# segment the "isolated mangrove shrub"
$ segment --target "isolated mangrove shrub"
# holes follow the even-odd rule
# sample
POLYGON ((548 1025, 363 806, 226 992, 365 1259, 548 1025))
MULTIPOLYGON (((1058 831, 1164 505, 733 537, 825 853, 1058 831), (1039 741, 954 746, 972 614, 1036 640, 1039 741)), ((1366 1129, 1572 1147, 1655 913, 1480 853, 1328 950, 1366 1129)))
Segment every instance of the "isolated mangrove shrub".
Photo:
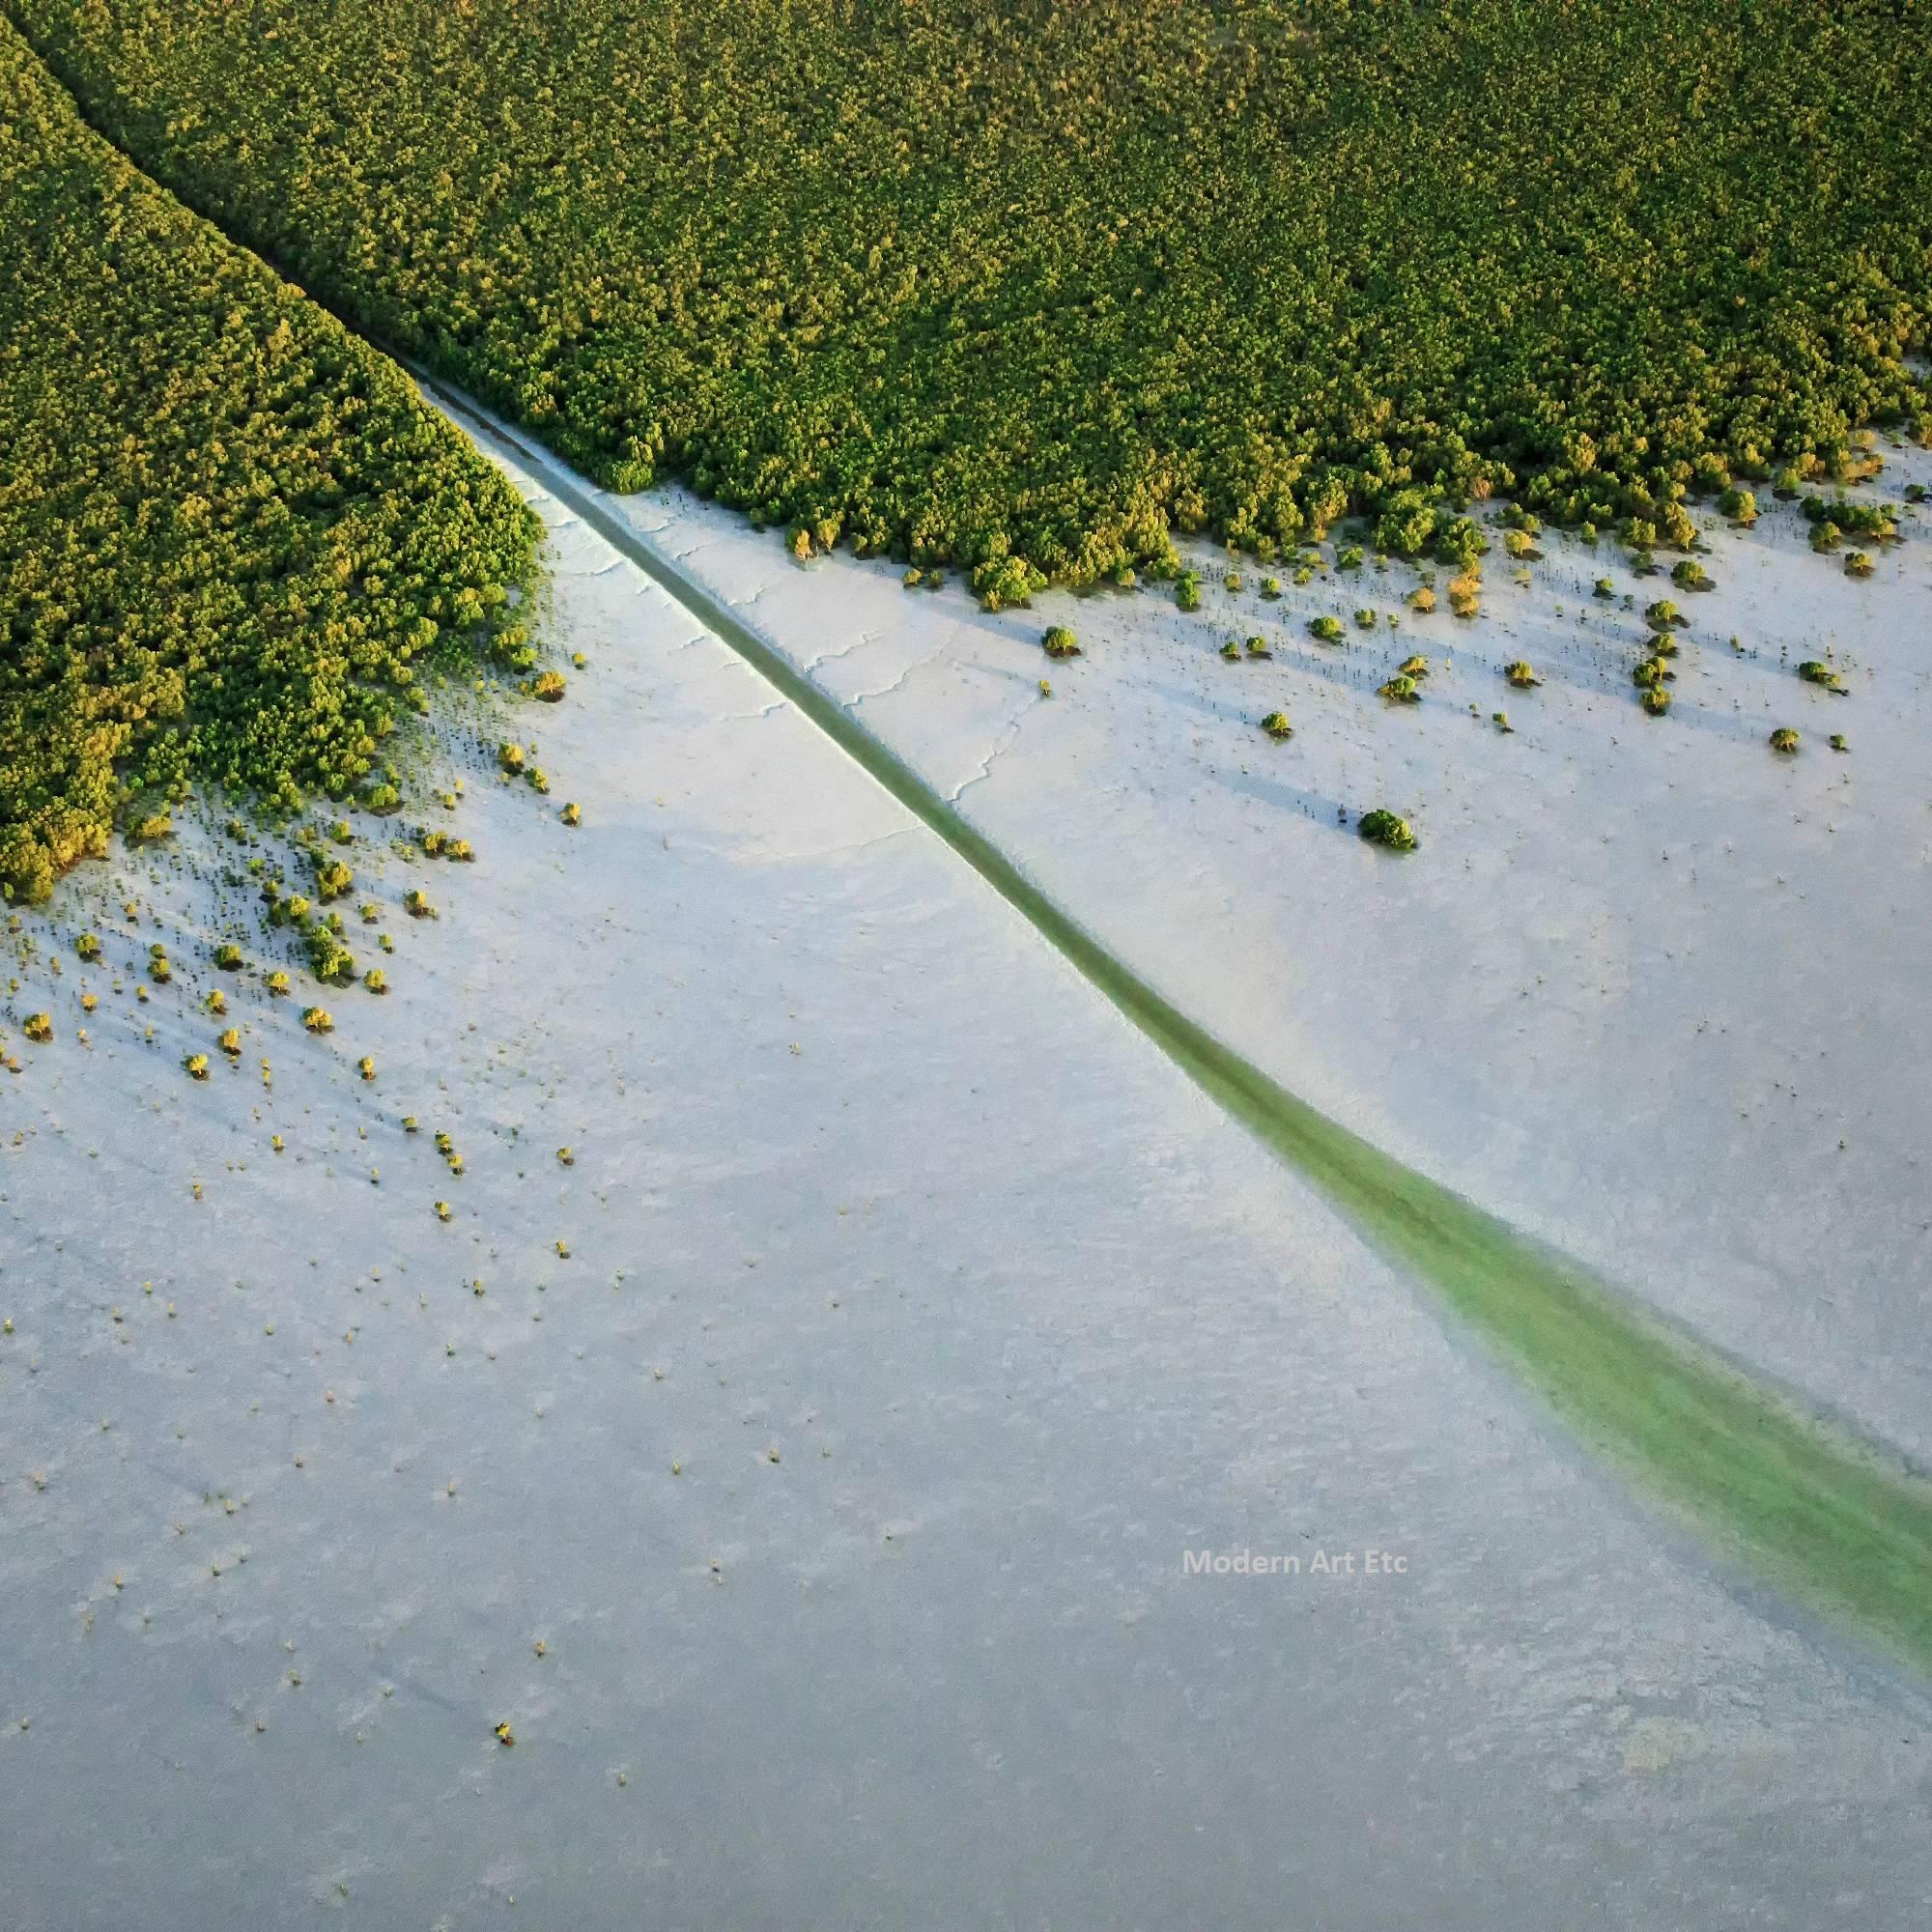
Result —
POLYGON ((497 756, 497 765, 504 772, 513 775, 521 774, 526 764, 526 753, 522 744, 506 742, 499 746, 497 756))
POLYGON ((1178 609, 1185 613, 1197 611, 1200 605, 1200 587, 1198 574, 1192 571, 1183 571, 1176 578, 1176 600, 1178 609))
POLYGON ((1356 627, 1363 630, 1373 630, 1378 622, 1378 614, 1372 608, 1357 608, 1352 613, 1352 619, 1356 627))
POLYGON ((1378 695, 1389 702, 1407 703, 1416 703, 1420 701, 1421 694, 1420 686, 1413 676, 1398 672, 1379 686, 1378 695))
POLYGON ((1308 622, 1309 633, 1316 640, 1325 643, 1333 643, 1341 641, 1344 636, 1343 625, 1339 619, 1331 615, 1319 615, 1308 622))
POLYGON ((1426 584, 1411 590, 1406 600, 1409 609, 1419 613, 1425 614, 1435 611, 1437 602, 1435 590, 1426 584))
POLYGON ((99 936, 90 930, 80 933, 75 941, 75 953, 85 963, 92 963, 99 960, 101 955, 102 948, 99 936))
POLYGON ((1646 607, 1644 612, 1646 622, 1655 631, 1673 631, 1685 627, 1687 621, 1681 609, 1673 602, 1667 599, 1654 601, 1646 607))
POLYGON ((1046 655, 1056 661, 1069 659, 1081 655, 1081 648, 1073 632, 1065 627, 1057 625, 1048 628, 1043 634, 1041 641, 1046 655))
POLYGON ((1830 736, 1828 743, 1833 751, 1838 753, 1845 753, 1849 751, 1848 742, 1844 734, 1834 733, 1830 736))
POLYGON ((405 895, 403 903, 406 911, 410 916, 420 919, 433 919, 439 916, 437 909, 419 888, 412 888, 405 895))
POLYGON ((1285 712, 1277 710, 1264 715, 1261 722, 1261 728, 1276 741, 1284 741, 1293 735, 1293 724, 1285 712))
POLYGON ((23 1031, 30 1041, 39 1044, 49 1043, 53 1037, 52 1021, 48 1013, 41 1010, 27 1015, 22 1023, 23 1031))
POLYGON ((265 982, 267 990, 271 996, 278 997, 287 995, 290 990, 290 978, 285 970, 275 969, 267 974, 265 982))
POLYGON ((347 863, 338 860, 317 865, 315 878, 318 896, 326 904, 348 895, 353 886, 353 870, 347 863))
POLYGON ((1398 675, 1418 679, 1428 677, 1430 670, 1429 661, 1426 656, 1417 654, 1407 657, 1398 668, 1398 675))
POLYGON ((1231 638, 1220 646, 1219 655, 1224 662, 1237 663, 1242 660, 1243 653, 1239 641, 1231 638))
POLYGON ((384 968, 372 967, 363 974, 363 983, 367 991, 374 995, 381 996, 386 994, 388 988, 384 968))
POLYGON ((228 1028, 218 1037, 217 1045, 223 1054, 231 1058, 239 1057, 241 1050, 241 1037, 238 1029, 228 1028))
POLYGON ((1847 695, 1847 688, 1841 676, 1829 665, 1819 661, 1807 660, 1800 663, 1796 668, 1797 675, 1803 680, 1819 686, 1837 695, 1847 695))
POLYGON ((1671 582, 1680 588, 1694 592, 1710 591, 1716 587, 1701 562, 1693 557, 1681 560, 1672 566, 1671 582))
POLYGON ((1871 575, 1874 567, 1870 556, 1865 552, 1854 550, 1845 554, 1843 569, 1846 576, 1857 579, 1866 578, 1871 575))
POLYGON ((1364 813, 1359 822, 1359 834, 1364 839, 1399 852, 1408 852, 1415 849, 1418 840, 1406 819, 1388 810, 1378 808, 1364 813))
POLYGON ((319 1006, 310 1006, 302 1010, 301 1019, 304 1029, 313 1034, 326 1034, 333 1031, 333 1016, 325 1009, 319 1006))
POLYGON ((1461 619, 1472 619, 1480 613, 1481 578, 1472 571, 1465 571, 1449 582, 1446 587, 1449 595, 1452 614, 1461 619))
POLYGON ((1670 707, 1672 696, 1668 690, 1660 683, 1642 691, 1640 698, 1642 709, 1650 716, 1661 717, 1666 714, 1670 707))
POLYGON ((1771 749, 1777 753, 1788 754, 1797 753, 1800 746, 1800 733, 1793 727, 1777 727, 1770 733, 1769 742, 1771 749))
POLYGON ((1592 593, 1595 598, 1601 600, 1611 600, 1617 595, 1613 581, 1606 577, 1600 577, 1595 581, 1592 593))
POLYGON ((184 1067, 190 1078, 200 1082, 208 1079, 210 1063, 207 1055, 202 1052, 185 1056, 184 1067))
POLYGON ((562 806, 559 816, 563 824, 569 827, 580 826, 582 817, 580 806, 575 802, 569 802, 562 806))
POLYGON ((530 695, 538 700, 547 703, 558 703, 565 695, 566 681, 562 674, 554 670, 547 669, 537 674, 530 686, 530 695))
POLYGON ((1265 638, 1260 635, 1252 635, 1245 639, 1244 648, 1246 657, 1252 660, 1271 660, 1273 653, 1265 638))
POLYGON ((231 972, 241 970, 243 964, 243 955, 240 946, 232 942, 224 942, 216 946, 213 955, 213 962, 218 969, 231 972))
POLYGON ((1504 668, 1504 674, 1511 686, 1521 689, 1532 688, 1541 684, 1541 679, 1527 661, 1520 659, 1509 662, 1504 668))

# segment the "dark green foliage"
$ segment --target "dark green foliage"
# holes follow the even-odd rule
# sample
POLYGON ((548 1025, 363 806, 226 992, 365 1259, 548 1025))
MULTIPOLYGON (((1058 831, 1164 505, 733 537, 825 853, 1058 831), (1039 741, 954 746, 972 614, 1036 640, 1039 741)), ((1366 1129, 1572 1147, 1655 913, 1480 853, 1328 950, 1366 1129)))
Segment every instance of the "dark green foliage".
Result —
POLYGON ((1890 540, 1896 536, 1895 521, 1890 507, 1883 502, 1858 502, 1841 496, 1829 502, 1814 495, 1803 499, 1801 509, 1807 522, 1814 526, 1834 527, 1838 532, 1865 536, 1882 542, 1890 540))
POLYGON ((1672 582, 1680 588, 1691 591, 1709 591, 1716 587, 1701 562, 1694 558, 1685 558, 1674 564, 1671 573, 1672 582))
POLYGON ((1365 839, 1401 852, 1413 851, 1417 842, 1412 829, 1405 818, 1385 809, 1376 809, 1362 814, 1359 825, 1360 836, 1365 839))
POLYGON ((167 807, 201 781, 291 807, 310 788, 345 798, 367 772, 412 693, 412 667, 468 654, 535 567, 535 523, 505 481, 417 399, 404 376, 293 289, 147 182, 87 129, 12 28, 0 19, 0 887, 14 900, 43 899, 67 867, 102 851, 117 821, 133 837, 167 837, 167 807))
POLYGON ((1184 612, 1191 612, 1198 610, 1200 602, 1200 590, 1198 574, 1192 571, 1181 571, 1176 581, 1176 599, 1178 609, 1184 612))
POLYGON ((834 543, 973 568, 980 594, 1023 604, 1026 565, 1081 584, 1132 561, 1167 568, 1172 529, 1287 549, 1359 511, 1381 551, 1413 556, 1438 541, 1438 512, 1495 492, 1551 522, 1615 525, 1636 548, 1690 540, 1684 497, 1787 471, 1794 484, 1854 468, 1854 426, 1924 410, 1903 354, 1927 341, 1923 158, 1932 149, 1932 37, 1878 0, 911 0, 890 7, 759 0, 7 0, 103 125, 149 169, 316 291, 486 396, 617 489, 673 472, 816 551, 834 543))
POLYGON ((1820 686, 1837 695, 1847 695, 1847 689, 1838 673, 1828 665, 1818 661, 1803 661, 1796 667, 1797 673, 1801 679, 1820 686))

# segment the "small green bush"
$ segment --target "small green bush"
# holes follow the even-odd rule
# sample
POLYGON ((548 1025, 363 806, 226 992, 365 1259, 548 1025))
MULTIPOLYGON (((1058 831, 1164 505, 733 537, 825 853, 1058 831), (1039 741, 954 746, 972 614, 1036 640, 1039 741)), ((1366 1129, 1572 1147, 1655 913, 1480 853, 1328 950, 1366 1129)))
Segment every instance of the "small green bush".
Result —
POLYGON ((1819 661, 1808 660, 1800 663, 1796 668, 1798 676, 1803 680, 1819 686, 1837 695, 1847 695, 1847 688, 1839 674, 1828 665, 1819 661))
POLYGON ((1504 675, 1513 687, 1520 689, 1533 688, 1540 685, 1542 681, 1528 662, 1520 659, 1511 662, 1504 667, 1504 675))
POLYGON ((1074 658, 1082 654, 1082 649, 1073 632, 1065 626, 1056 625, 1047 628, 1042 637, 1042 646, 1049 659, 1059 661, 1074 658))
POLYGON ((1260 725, 1274 741, 1283 741, 1292 736, 1293 727, 1286 713, 1277 709, 1264 716, 1260 725))
POLYGON ((1421 696, 1420 687, 1414 677, 1398 672, 1378 687, 1378 696, 1391 702, 1418 703, 1421 696))
POLYGON ((1375 809, 1363 814, 1359 824, 1359 835, 1366 840, 1398 852, 1410 852, 1416 848, 1417 841, 1412 829, 1406 819, 1385 809, 1375 809))
POLYGON ((1792 727, 1777 727, 1771 732, 1769 742, 1771 749, 1777 753, 1787 754, 1795 753, 1800 748, 1800 733, 1792 727))
POLYGON ((1308 624, 1309 633, 1316 640, 1325 643, 1340 642, 1345 633, 1341 621, 1332 615, 1321 615, 1311 619, 1308 624))

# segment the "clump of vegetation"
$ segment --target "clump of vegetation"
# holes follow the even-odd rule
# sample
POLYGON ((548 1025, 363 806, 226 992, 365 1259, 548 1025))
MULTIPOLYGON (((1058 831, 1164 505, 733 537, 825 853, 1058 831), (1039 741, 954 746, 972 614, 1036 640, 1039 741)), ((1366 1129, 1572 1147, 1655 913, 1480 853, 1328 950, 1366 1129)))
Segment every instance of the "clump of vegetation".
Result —
POLYGON ((338 860, 317 865, 315 873, 318 897, 326 904, 347 895, 353 887, 353 870, 345 862, 338 860))
POLYGON ((1398 672, 1378 687, 1378 696, 1391 702, 1415 703, 1420 702, 1421 693, 1419 684, 1413 676, 1398 672))
POLYGON ((1352 614, 1353 622, 1358 629, 1373 630, 1378 622, 1378 613, 1372 609, 1365 607, 1354 610, 1352 614))
POLYGON ((232 972, 241 970, 243 964, 243 955, 240 946, 232 942, 225 942, 218 945, 214 951, 213 961, 218 970, 232 972))
POLYGON ((605 0, 573 7, 568 35, 534 32, 517 0, 393 16, 374 0, 278 12, 271 35, 222 8, 14 0, 99 122, 157 174, 337 303, 506 407, 602 482, 631 490, 671 472, 789 536, 802 557, 845 541, 867 554, 964 566, 1004 604, 1031 571, 1087 584, 1133 563, 1165 568, 1172 531, 1208 531, 1261 558, 1366 515, 1380 550, 1412 556, 1469 500, 1514 495, 1526 520, 1619 527, 1640 548, 1690 540, 1687 500, 1743 481, 1863 473, 1847 424, 1919 414, 1924 396, 1903 356, 1927 339, 1918 181, 1932 132, 1926 52, 1886 6, 1670 0, 1530 16, 1520 0, 1455 0, 1437 9, 1094 4, 1020 14, 973 0, 920 0, 887 31, 869 8, 792 11, 703 0, 660 17, 605 0), (1713 249, 1716 234, 1778 237, 1771 256, 1713 249), (1048 210, 1056 220, 1049 270, 1027 241, 1048 210), (1605 226, 1599 212, 1635 199, 1642 219, 1605 226), (1283 329, 1282 289, 1311 292, 1283 329))
POLYGON ((437 909, 420 889, 413 888, 406 892, 403 902, 405 910, 412 917, 420 919, 434 919, 440 916, 437 909))
POLYGON ((386 994, 388 988, 384 972, 381 967, 372 967, 363 974, 363 983, 367 991, 374 995, 381 996, 386 994))
POLYGON ((90 930, 80 933, 75 942, 75 952, 83 963, 93 963, 101 957, 102 946, 99 935, 90 930))
POLYGON ((1364 813, 1359 821, 1359 833, 1364 839, 1399 852, 1408 852, 1415 849, 1417 842, 1414 833, 1407 820, 1388 810, 1378 808, 1364 813))
POLYGON ((54 1035, 50 1015, 43 1011, 37 1011, 27 1015, 22 1024, 25 1036, 32 1043, 43 1044, 50 1043, 54 1035))
POLYGON ((375 1079, 377 1070, 374 1059, 370 1056, 362 1056, 357 1063, 357 1070, 360 1078, 367 1083, 375 1079))
POLYGON ((1492 721, 1502 734, 1512 734, 1514 729, 1507 713, 1501 710, 1492 713, 1492 721))
POLYGON ((1406 677, 1420 679, 1428 676, 1430 671, 1429 661, 1426 656, 1417 654, 1406 658, 1398 668, 1398 674, 1406 677))
POLYGON ((1255 660, 1271 660, 1273 653, 1266 639, 1262 635, 1252 635, 1245 639, 1245 651, 1247 658, 1255 660))
POLYGON ((311 1006, 303 1009, 301 1018, 304 1029, 313 1034, 326 1034, 333 1031, 332 1015, 325 1009, 319 1006, 311 1006))
POLYGON ((1792 727, 1777 727, 1771 732, 1769 739, 1770 748, 1777 753, 1787 754, 1795 753, 1800 748, 1800 733, 1792 727))
POLYGON ((1219 655, 1225 663, 1237 663, 1241 661, 1242 653, 1239 642, 1231 637, 1219 648, 1219 655))
POLYGON ((267 975, 265 982, 267 990, 272 997, 286 996, 290 989, 290 980, 286 971, 279 969, 273 969, 267 975))
POLYGON ((1176 596, 1177 608, 1183 612, 1192 612, 1198 611, 1200 603, 1200 587, 1198 574, 1190 570, 1179 572, 1176 582, 1176 596))
POLYGON ((1699 560, 1693 557, 1681 560, 1672 566, 1671 580, 1679 588, 1693 592, 1713 591, 1717 586, 1699 560))
POLYGON ((1472 568, 1450 580, 1447 585, 1452 614, 1461 619, 1472 619, 1480 613, 1481 578, 1472 568))
POLYGON ((1318 642, 1334 643, 1341 641, 1344 635, 1344 629, 1339 619, 1331 615, 1321 615, 1310 620, 1308 626, 1309 633, 1318 642))
POLYGON ((1667 630, 1655 632, 1650 639, 1652 655, 1660 660, 1673 658, 1680 654, 1680 642, 1675 633, 1667 630))
POLYGON ((550 788, 550 781, 547 774, 541 767, 530 767, 526 774, 526 780, 532 789, 541 794, 547 794, 550 788))
POLYGON ((1260 594, 1264 600, 1273 601, 1278 600, 1282 594, 1282 584, 1278 576, 1268 575, 1263 577, 1260 582, 1260 594))
POLYGON ((149 951, 149 977, 157 984, 168 984, 172 979, 172 968, 164 946, 157 942, 151 945, 149 951))
POLYGON ((1634 668, 1632 675, 1633 683, 1640 689, 1655 689, 1666 682, 1674 679, 1675 675, 1663 659, 1654 656, 1639 662, 1634 668))
POLYGON ((228 1028, 218 1037, 217 1043, 223 1054, 231 1058, 239 1057, 242 1049, 239 1029, 228 1028))
POLYGON ((1865 537, 1883 544, 1896 539, 1896 524, 1891 508, 1883 502, 1861 502, 1840 496, 1829 502, 1816 496, 1806 496, 1801 505, 1802 513, 1815 530, 1830 529, 1837 538, 1847 533, 1865 537))
POLYGON ((1854 550, 1846 554, 1843 565, 1845 576, 1857 579, 1869 578, 1874 568, 1870 555, 1862 551, 1854 550))
POLYGON ((1833 733, 1828 740, 1831 749, 1837 753, 1847 753, 1849 749, 1848 741, 1843 733, 1833 733))
POLYGON ((1261 728, 1277 742, 1284 741, 1293 735, 1293 729, 1292 723, 1285 712, 1277 710, 1265 715, 1261 722, 1261 728))
POLYGON ((1660 632, 1674 631, 1685 627, 1687 621, 1681 609, 1672 601, 1663 598, 1647 605, 1644 611, 1645 620, 1652 630, 1660 632))
POLYGON ((530 695, 538 700, 547 703, 555 703, 560 701, 565 694, 566 681, 562 674, 553 669, 547 669, 537 674, 530 686, 530 695))
POLYGON ((514 742, 505 742, 499 746, 497 757, 499 768, 504 772, 513 776, 521 774, 526 766, 526 753, 523 746, 514 742))
POLYGON ((1837 695, 1848 695, 1848 689, 1839 673, 1827 664, 1819 661, 1808 660, 1800 663, 1796 668, 1798 676, 1803 680, 1819 686, 1837 695))
POLYGON ((347 798, 415 696, 415 668, 471 658, 518 587, 535 581, 537 524, 505 480, 416 395, 399 370, 126 163, 82 122, 10 23, 0 28, 0 444, 10 452, 0 506, 0 890, 13 902, 43 900, 69 867, 103 853, 116 824, 134 840, 168 837, 169 810, 200 784, 294 811, 310 790, 347 798))
POLYGON ((581 810, 577 802, 569 802, 562 807, 558 816, 566 827, 578 827, 581 823, 581 810))
POLYGON ((185 1056, 183 1066, 190 1078, 199 1081, 205 1081, 209 1074, 209 1057, 201 1052, 185 1056))
POLYGON ((1524 689, 1538 687, 1542 680, 1527 661, 1519 659, 1510 662, 1504 668, 1504 676, 1514 688, 1524 689))
POLYGON ((1042 636, 1042 646, 1048 658, 1057 661, 1071 659, 1083 653, 1073 631, 1064 626, 1055 625, 1048 628, 1042 636))
POLYGON ((1754 494, 1747 488, 1735 484, 1726 488, 1719 496, 1718 507, 1722 514, 1744 527, 1748 527, 1756 522, 1759 513, 1754 494))
POLYGON ((1419 586, 1408 594, 1406 601, 1409 610, 1421 614, 1428 614, 1436 609, 1437 600, 1434 588, 1426 584, 1419 586))
POLYGON ((1646 714, 1655 717, 1662 717, 1668 712, 1672 699, 1670 692, 1659 683, 1641 692, 1641 705, 1646 714))
POLYGON ((205 1003, 206 1009, 211 1014, 218 1016, 223 1015, 227 1012, 227 1001, 225 993, 219 988, 213 988, 207 996, 205 1003))

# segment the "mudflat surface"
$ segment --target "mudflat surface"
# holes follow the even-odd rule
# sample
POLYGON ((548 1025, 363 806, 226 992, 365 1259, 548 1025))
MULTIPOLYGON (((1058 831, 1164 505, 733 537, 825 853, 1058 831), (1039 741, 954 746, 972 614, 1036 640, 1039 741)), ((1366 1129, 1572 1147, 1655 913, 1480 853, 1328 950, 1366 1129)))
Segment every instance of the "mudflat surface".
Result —
MULTIPOLYGON (((388 997, 330 992, 331 1035, 208 959, 216 939, 251 932, 223 841, 188 835, 172 856, 79 873, 30 932, 6 1024, 24 1069, 0 1086, 0 1836, 15 1922, 34 1930, 192 1923, 832 1925, 1911 1925, 1932 1901, 1932 1707, 1921 1690, 1736 1583, 1575 1447, 1308 1193, 1172 1068, 1002 903, 734 658, 510 466, 553 526, 555 633, 589 660, 556 711, 514 716, 554 781, 549 799, 494 781, 489 738, 448 740, 473 866, 387 863, 365 890, 397 941, 388 997), (220 983, 243 1040, 231 1067, 198 1002, 220 983), (175 959, 174 983, 133 996, 154 939, 175 959), (44 1007, 56 1042, 21 1045, 17 1017, 44 1007), (91 923, 107 958, 83 972, 71 934, 91 923), (412 884, 441 908, 434 923, 401 914, 412 884)), ((1275 921, 1321 924, 1300 890, 1355 891, 1413 934, 1457 898, 1233 778, 1286 781, 1264 741, 1145 802, 1162 698, 1263 668, 1179 663, 1127 676, 1095 649, 969 799, 1051 885, 1090 878, 1077 908, 1156 966, 1191 922, 1201 977, 1311 1098, 1345 1099, 1342 1048, 1318 1086, 1289 1051, 1343 1026, 1260 1027, 1319 978, 1376 1010, 1345 935, 1325 934, 1324 974, 1231 946, 1240 843, 1279 853, 1275 921), (1037 720, 1073 735, 1053 765, 1012 756, 1037 720), (1133 757, 1100 696, 1147 713, 1133 757), (1227 821, 1182 868, 1182 831, 1227 821), (1124 837, 1174 810, 1173 844, 1124 837)), ((952 595, 949 638, 980 637, 988 668, 927 668, 1037 706, 1034 618, 983 623, 952 595)), ((1422 964, 1386 995, 1444 1071, 1467 1064, 1422 964)), ((1364 1086, 1352 1120, 1441 1152, 1395 1090, 1364 1086)), ((1480 1178, 1503 1087, 1468 1076, 1463 1177, 1480 1178)), ((1476 797, 1416 812, 1440 872, 1476 797)), ((1394 729, 1336 695, 1366 764, 1394 729)), ((863 630, 875 572, 833 580, 863 630)), ((1888 727, 1839 702, 1861 745, 1888 727)))

